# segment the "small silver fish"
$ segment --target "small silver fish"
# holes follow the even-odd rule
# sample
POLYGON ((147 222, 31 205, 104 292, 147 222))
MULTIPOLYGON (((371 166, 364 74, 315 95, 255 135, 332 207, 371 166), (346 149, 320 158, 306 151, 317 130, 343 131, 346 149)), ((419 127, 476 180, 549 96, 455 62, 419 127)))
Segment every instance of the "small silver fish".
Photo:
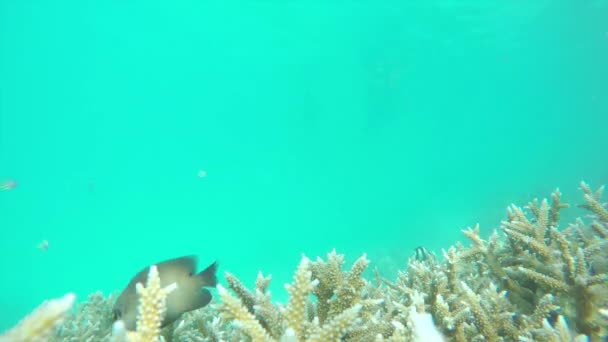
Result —
MULTIPOLYGON (((218 266, 216 261, 199 273, 195 273, 197 269, 197 258, 193 256, 185 256, 153 264, 157 266, 162 288, 176 282, 177 288, 168 295, 166 302, 166 312, 162 323, 163 327, 174 322, 184 313, 206 306, 211 300, 211 293, 202 287, 215 287, 217 283, 216 271, 218 266)), ((150 266, 147 266, 134 276, 115 302, 113 310, 113 319, 123 321, 127 329, 132 331, 136 329, 136 321, 139 302, 139 298, 136 292, 136 283, 146 284, 150 266)))

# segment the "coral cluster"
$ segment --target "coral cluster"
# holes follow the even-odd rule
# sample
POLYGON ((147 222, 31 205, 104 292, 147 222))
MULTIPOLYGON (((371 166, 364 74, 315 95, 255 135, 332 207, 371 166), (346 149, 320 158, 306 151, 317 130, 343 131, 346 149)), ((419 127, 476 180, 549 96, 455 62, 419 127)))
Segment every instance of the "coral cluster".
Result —
POLYGON ((267 289, 270 278, 264 278, 260 273, 254 291, 250 291, 235 277, 229 273, 225 274, 228 286, 235 293, 236 298, 229 294, 227 290, 220 286, 219 290, 221 301, 219 309, 224 319, 232 322, 239 332, 250 338, 253 342, 278 341, 338 341, 349 334, 353 334, 366 328, 371 328, 372 321, 360 319, 367 312, 373 310, 381 302, 373 298, 372 294, 365 291, 366 282, 361 278, 361 274, 367 267, 369 263, 365 255, 358 259, 349 272, 344 272, 340 269, 344 258, 334 252, 329 254, 327 263, 319 259, 312 263, 308 258, 303 257, 295 273, 293 283, 286 286, 290 298, 286 306, 273 304, 267 289), (326 305, 315 305, 309 298, 313 294, 317 297, 317 302, 326 305), (320 277, 321 272, 326 272, 325 277, 320 277))
POLYGON ((608 304, 607 270, 604 266, 608 249, 606 234, 608 223, 605 207, 600 204, 602 187, 594 193, 582 182, 586 203, 583 207, 592 211, 590 226, 581 220, 561 230, 557 229, 560 211, 567 206, 561 203, 561 194, 556 190, 552 195, 552 200, 532 201, 525 209, 513 205, 508 208, 508 219, 501 224, 502 237, 496 230, 486 242, 480 238, 478 226, 462 231, 472 244, 467 248, 459 244, 444 252, 444 260, 440 264, 431 258, 423 260, 410 260, 408 270, 400 274, 398 280, 389 286, 397 298, 408 298, 401 295, 416 290, 426 294, 426 307, 449 340, 462 341, 557 341, 585 340, 603 341, 608 333, 607 319, 600 314, 608 304))
POLYGON ((100 341, 109 335, 112 322, 112 309, 114 296, 105 297, 100 291, 89 296, 88 300, 78 305, 75 312, 66 319, 58 328, 54 335, 49 338, 47 342, 89 342, 100 341))
MULTIPOLYGON (((462 230, 469 242, 467 246, 459 243, 443 252, 443 258, 438 258, 432 253, 419 248, 395 279, 383 279, 376 269, 369 280, 363 275, 371 263, 364 254, 345 270, 344 256, 333 251, 324 259, 312 261, 303 256, 291 284, 285 285, 290 298, 286 304, 274 303, 268 290, 271 277, 259 273, 253 288, 249 289, 233 274, 225 272, 225 286, 218 286, 219 297, 212 305, 183 315, 181 319, 159 331, 156 323, 162 316, 162 296, 146 304, 146 290, 141 286, 141 315, 155 327, 145 341, 185 342, 220 341, 300 342, 317 341, 551 341, 604 341, 608 338, 608 210, 601 198, 603 187, 593 191, 586 183, 581 183, 584 201, 581 206, 589 215, 568 225, 560 226, 560 213, 567 207, 557 189, 548 200, 534 200, 524 207, 512 205, 508 208, 506 220, 486 239, 481 239, 479 226, 462 230), (146 311, 146 307, 159 309, 146 311)), ((121 326, 114 323, 114 337, 111 333, 111 301, 97 294, 81 305, 75 314, 64 322, 50 341, 116 341, 121 326)), ((164 290, 148 284, 152 292, 162 294, 164 290)))

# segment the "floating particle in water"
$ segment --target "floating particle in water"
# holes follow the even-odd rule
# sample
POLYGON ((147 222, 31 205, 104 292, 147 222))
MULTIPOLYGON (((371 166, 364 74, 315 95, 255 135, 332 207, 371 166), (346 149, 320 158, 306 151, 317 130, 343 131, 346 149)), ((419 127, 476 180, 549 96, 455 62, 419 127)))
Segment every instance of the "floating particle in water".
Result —
POLYGON ((49 247, 49 243, 48 240, 42 240, 36 247, 42 251, 47 251, 49 247))
POLYGON ((11 179, 12 180, 6 180, 0 181, 0 190, 9 190, 13 189, 17 186, 17 182, 16 181, 11 179))
POLYGON ((198 177, 203 178, 207 176, 207 171, 205 170, 199 170, 198 173, 198 177))

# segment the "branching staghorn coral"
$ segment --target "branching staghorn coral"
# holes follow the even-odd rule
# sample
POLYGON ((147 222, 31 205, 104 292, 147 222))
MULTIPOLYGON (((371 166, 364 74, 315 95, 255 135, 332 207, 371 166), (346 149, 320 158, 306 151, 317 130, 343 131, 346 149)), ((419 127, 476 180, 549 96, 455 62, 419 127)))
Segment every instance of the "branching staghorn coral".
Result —
POLYGON ((163 328, 163 336, 165 341, 178 342, 214 342, 227 341, 231 340, 226 322, 221 318, 215 306, 207 306, 203 308, 185 313, 180 320, 167 327, 163 328))
MULTIPOLYGON (((593 340, 599 340, 608 334, 606 327, 599 322, 597 302, 603 297, 606 302, 606 283, 608 275, 605 270, 598 272, 592 268, 588 260, 593 259, 598 252, 605 256, 607 244, 604 237, 600 234, 593 236, 591 230, 583 225, 570 226, 561 231, 551 219, 559 209, 559 190, 553 193, 553 203, 550 207, 545 199, 539 205, 537 201, 532 202, 528 207, 534 216, 529 221, 521 209, 513 206, 508 221, 503 222, 502 228, 515 250, 510 253, 520 259, 508 266, 510 277, 521 286, 525 286, 534 292, 536 297, 551 294, 555 296, 556 302, 562 309, 563 313, 575 330, 588 336, 593 340)), ((608 224, 608 215, 605 208, 600 203, 602 187, 594 195, 583 181, 581 184, 587 204, 583 206, 594 213, 594 226, 607 228, 608 224)))
POLYGON ((304 256, 294 275, 294 283, 285 286, 291 296, 286 306, 273 304, 266 289, 270 279, 259 274, 254 291, 249 291, 231 273, 226 273, 226 279, 229 287, 237 297, 230 295, 227 289, 219 287, 221 301, 220 310, 225 321, 235 322, 234 327, 243 332, 243 336, 237 336, 235 340, 250 339, 254 341, 397 341, 412 340, 413 332, 410 319, 410 308, 398 303, 386 302, 381 281, 377 280, 375 285, 363 278, 362 274, 369 265, 369 261, 365 255, 357 259, 348 271, 343 271, 344 257, 333 251, 328 254, 326 262, 319 257, 314 263, 304 256), (309 299, 314 295, 314 300, 309 299))
POLYGON ((67 293, 63 298, 49 300, 42 303, 36 310, 19 322, 17 326, 0 336, 0 342, 29 342, 44 341, 53 335, 54 330, 65 318, 67 314, 72 308, 75 301, 76 297, 73 293, 67 293))
POLYGON ((321 324, 309 297, 321 281, 312 278, 311 263, 308 258, 303 257, 295 273, 293 283, 285 286, 290 296, 287 305, 283 307, 271 303, 269 293, 265 292, 266 283, 260 275, 257 282, 255 295, 248 291, 229 273, 226 277, 230 287, 238 297, 232 297, 227 290, 220 286, 218 288, 221 300, 220 311, 225 319, 236 323, 236 327, 255 342, 278 341, 341 341, 344 336, 358 320, 362 305, 358 303, 354 303, 343 310, 337 310, 321 324))
POLYGON ((444 251, 442 260, 432 257, 410 259, 405 270, 399 272, 396 281, 381 279, 377 272, 371 282, 361 276, 370 263, 364 254, 348 270, 344 270, 344 256, 332 251, 326 258, 313 261, 303 258, 295 273, 293 283, 288 286, 289 302, 283 305, 272 302, 268 288, 271 277, 259 274, 254 288, 250 290, 233 275, 226 272, 226 286, 219 289, 221 302, 184 315, 181 320, 165 328, 163 333, 167 342, 200 341, 294 341, 428 341, 437 326, 447 341, 603 341, 607 339, 608 325, 608 210, 601 197, 603 188, 593 191, 586 183, 581 183, 584 202, 581 206, 589 215, 567 225, 561 224, 560 215, 567 205, 562 203, 559 191, 553 193, 550 200, 534 200, 524 207, 512 205, 507 209, 507 218, 486 240, 482 238, 478 226, 462 230, 471 246, 458 244, 444 251))
POLYGON ((68 315, 55 334, 47 342, 87 342, 108 341, 112 324, 112 314, 113 296, 105 297, 100 291, 89 296, 87 301, 77 306, 76 314, 68 315))
POLYGON ((605 204, 601 204, 601 189, 593 193, 586 184, 581 184, 586 203, 583 207, 591 211, 593 223, 588 227, 581 221, 559 230, 560 211, 568 206, 561 202, 561 194, 557 190, 553 193, 551 202, 534 200, 525 209, 514 205, 508 208, 508 219, 501 224, 502 236, 495 231, 486 242, 479 236, 479 226, 462 231, 472 243, 468 248, 458 244, 444 252, 444 259, 440 264, 432 259, 422 260, 410 259, 407 271, 401 272, 395 283, 387 282, 393 300, 401 300, 404 305, 410 305, 412 293, 416 290, 426 294, 426 307, 450 341, 503 341, 520 340, 553 341, 587 340, 600 341, 606 338, 607 331, 606 318, 601 315, 608 301, 606 256, 608 252, 606 241, 608 223, 605 204), (568 326, 572 334, 560 333, 568 326))
POLYGON ((152 264, 148 274, 146 286, 138 282, 136 289, 140 298, 136 328, 136 332, 127 332, 122 321, 115 322, 113 326, 112 340, 116 342, 161 342, 161 324, 166 308, 166 297, 178 286, 174 283, 165 287, 161 287, 157 267, 152 264))

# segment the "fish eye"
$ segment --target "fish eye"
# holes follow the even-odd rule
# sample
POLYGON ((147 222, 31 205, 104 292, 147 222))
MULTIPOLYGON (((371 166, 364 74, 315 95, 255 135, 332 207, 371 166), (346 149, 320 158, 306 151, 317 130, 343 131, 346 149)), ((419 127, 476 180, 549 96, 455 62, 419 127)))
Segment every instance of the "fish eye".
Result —
POLYGON ((113 309, 112 314, 112 319, 115 321, 121 318, 122 314, 121 316, 121 311, 117 309, 113 309))

